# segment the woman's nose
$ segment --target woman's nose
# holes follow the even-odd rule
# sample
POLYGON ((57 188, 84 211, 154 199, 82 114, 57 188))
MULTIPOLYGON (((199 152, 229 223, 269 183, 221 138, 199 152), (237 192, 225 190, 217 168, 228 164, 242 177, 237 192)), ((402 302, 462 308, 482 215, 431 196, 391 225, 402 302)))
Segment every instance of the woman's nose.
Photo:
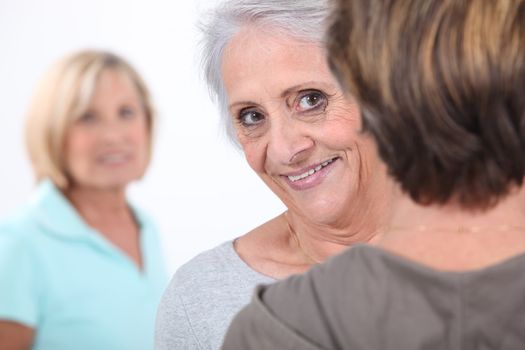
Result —
POLYGON ((123 137, 124 133, 124 126, 120 123, 119 123, 118 119, 110 119, 100 124, 100 127, 98 131, 103 141, 109 143, 116 142, 120 141, 123 137))
POLYGON ((269 135, 268 155, 273 161, 288 165, 300 164, 310 156, 314 147, 315 143, 309 132, 307 127, 302 123, 291 118, 283 118, 277 123, 272 124, 269 135))

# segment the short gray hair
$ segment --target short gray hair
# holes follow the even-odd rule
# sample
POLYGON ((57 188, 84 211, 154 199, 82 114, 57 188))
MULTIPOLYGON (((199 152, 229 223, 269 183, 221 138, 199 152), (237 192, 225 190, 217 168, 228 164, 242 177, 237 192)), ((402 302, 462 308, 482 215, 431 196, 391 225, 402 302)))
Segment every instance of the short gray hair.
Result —
POLYGON ((266 28, 270 31, 276 31, 281 32, 303 41, 323 44, 325 35, 327 17, 330 11, 331 0, 225 0, 209 12, 205 20, 200 23, 200 28, 202 32, 202 69, 211 97, 219 106, 221 118, 227 134, 231 140, 238 143, 228 109, 228 99, 222 77, 221 70, 222 58, 225 48, 229 42, 240 30, 245 25, 265 25, 260 27, 262 29, 266 28))

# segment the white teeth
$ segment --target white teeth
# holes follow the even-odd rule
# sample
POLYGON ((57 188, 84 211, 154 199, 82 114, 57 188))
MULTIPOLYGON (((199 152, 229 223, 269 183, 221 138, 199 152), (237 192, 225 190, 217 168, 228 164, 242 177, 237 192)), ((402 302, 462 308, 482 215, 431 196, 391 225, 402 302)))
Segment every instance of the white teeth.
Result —
POLYGON ((125 155, 121 154, 108 154, 110 155, 105 155, 100 158, 101 161, 105 163, 113 163, 124 162, 127 158, 125 155))
POLYGON ((316 167, 309 170, 299 175, 295 176, 288 176, 288 179, 293 182, 303 179, 311 175, 320 170, 324 167, 333 162, 333 161, 338 158, 333 158, 333 159, 326 161, 322 163, 316 167))

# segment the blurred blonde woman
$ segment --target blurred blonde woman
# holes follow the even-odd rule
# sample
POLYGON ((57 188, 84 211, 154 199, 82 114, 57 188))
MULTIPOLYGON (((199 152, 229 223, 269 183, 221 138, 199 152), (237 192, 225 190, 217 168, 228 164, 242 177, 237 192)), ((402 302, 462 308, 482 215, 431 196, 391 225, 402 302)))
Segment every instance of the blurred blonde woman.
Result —
POLYGON ((14 216, 0 222, 0 340, 1 349, 152 349, 155 310, 165 283, 165 272, 160 250, 157 230, 149 218, 126 199, 126 187, 143 176, 151 156, 154 113, 149 93, 141 77, 125 60, 111 53, 98 51, 82 51, 66 57, 53 66, 43 79, 30 106, 27 122, 27 146, 37 182, 35 193, 25 207, 14 216))

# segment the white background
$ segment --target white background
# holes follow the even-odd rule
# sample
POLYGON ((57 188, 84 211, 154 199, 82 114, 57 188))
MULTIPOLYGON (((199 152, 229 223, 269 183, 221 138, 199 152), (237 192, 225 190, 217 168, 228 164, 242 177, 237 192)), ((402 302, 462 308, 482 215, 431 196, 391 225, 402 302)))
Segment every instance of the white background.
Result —
POLYGON ((112 50, 128 59, 142 74, 151 90, 159 116, 153 161, 144 179, 131 187, 129 193, 133 202, 147 211, 156 221, 160 229, 164 253, 170 274, 181 264, 199 252, 242 234, 281 212, 284 206, 247 165, 242 153, 231 144, 222 131, 216 106, 212 104, 199 71, 198 31, 196 26, 199 16, 215 1, 211 0, 45 0, 0 0, 0 217, 8 216, 28 199, 34 186, 32 173, 24 146, 23 131, 25 114, 34 86, 48 66, 62 56, 78 49, 95 48, 112 50))

